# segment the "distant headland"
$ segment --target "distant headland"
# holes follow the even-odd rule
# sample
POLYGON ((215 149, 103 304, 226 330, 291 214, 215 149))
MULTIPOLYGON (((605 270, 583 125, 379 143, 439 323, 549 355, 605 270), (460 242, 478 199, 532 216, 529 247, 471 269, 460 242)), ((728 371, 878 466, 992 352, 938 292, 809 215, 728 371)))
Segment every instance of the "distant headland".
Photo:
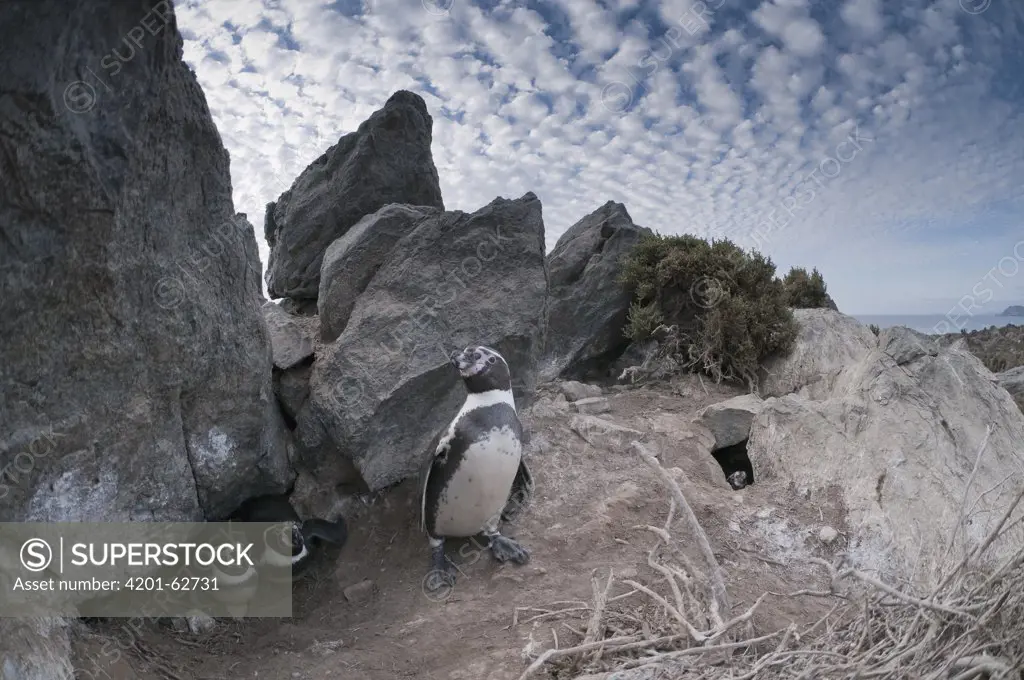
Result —
POLYGON ((998 316, 1004 316, 1024 317, 1024 306, 1020 305, 1014 305, 1008 307, 1002 312, 998 316))

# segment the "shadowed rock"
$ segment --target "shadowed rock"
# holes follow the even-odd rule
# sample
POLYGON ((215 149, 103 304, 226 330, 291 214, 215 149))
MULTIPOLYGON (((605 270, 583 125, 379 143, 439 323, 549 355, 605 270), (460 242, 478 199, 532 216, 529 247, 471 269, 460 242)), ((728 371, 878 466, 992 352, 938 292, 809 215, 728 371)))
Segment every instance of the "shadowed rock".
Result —
POLYGON ((274 390, 284 414, 293 420, 297 417, 309 394, 309 380, 312 370, 312 364, 303 364, 285 371, 275 371, 275 383, 274 390))
POLYGON ((40 0, 8 4, 0 15, 0 139, 9 153, 0 154, 0 313, 0 470, 0 521, 200 520, 222 514, 248 495, 284 489, 290 481, 286 436, 271 390, 271 349, 261 312, 255 234, 232 204, 228 157, 194 74, 182 60, 182 44, 170 2, 62 2, 40 0), (125 42, 127 35, 139 35, 138 44, 125 42))
POLYGON ((298 434, 311 464, 325 467, 330 456, 350 456, 371 491, 379 489, 415 474, 435 433, 455 414, 466 393, 446 354, 471 344, 484 344, 499 350, 510 364, 518 404, 533 390, 543 336, 546 288, 544 254, 544 232, 540 201, 530 192, 517 200, 497 199, 474 213, 447 212, 422 219, 394 246, 357 299, 342 334, 319 355, 311 375, 309 399, 298 418, 298 434))
POLYGON ((265 220, 265 234, 270 247, 267 276, 269 294, 273 298, 317 299, 323 258, 329 245, 342 236, 362 218, 391 203, 403 203, 444 208, 436 169, 431 156, 432 120, 420 95, 403 90, 393 94, 382 108, 374 113, 353 132, 344 136, 302 172, 289 189, 275 202, 268 204, 265 220))
POLYGON ((548 330, 543 375, 546 380, 560 376, 582 374, 604 361, 614 360, 629 344, 623 334, 632 294, 619 280, 622 260, 643 235, 653 233, 649 229, 634 225, 623 204, 609 201, 597 210, 583 218, 562 235, 547 260, 549 275, 549 301, 548 330))

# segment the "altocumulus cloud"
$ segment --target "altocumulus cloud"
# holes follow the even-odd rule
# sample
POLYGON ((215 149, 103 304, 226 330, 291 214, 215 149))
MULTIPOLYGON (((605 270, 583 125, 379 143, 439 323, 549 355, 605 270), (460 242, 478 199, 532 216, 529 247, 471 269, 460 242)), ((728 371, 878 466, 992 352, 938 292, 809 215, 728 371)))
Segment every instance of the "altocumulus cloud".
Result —
MULTIPOLYGON (((433 151, 447 207, 471 212, 500 194, 512 198, 533 190, 543 201, 549 249, 568 226, 609 199, 625 203, 636 222, 663 232, 730 238, 768 253, 782 269, 794 264, 821 268, 839 305, 847 312, 945 312, 1024 237, 1024 8, 1011 0, 841 0, 813 4, 806 0, 662 0, 548 0, 544 2, 456 0, 175 0, 187 60, 199 77, 231 157, 236 207, 253 221, 264 262, 268 251, 261 232, 265 204, 286 189, 306 165, 380 106, 398 88, 422 94, 435 119, 433 151)), ((990 306, 1024 297, 1024 271, 1004 279, 990 306)))

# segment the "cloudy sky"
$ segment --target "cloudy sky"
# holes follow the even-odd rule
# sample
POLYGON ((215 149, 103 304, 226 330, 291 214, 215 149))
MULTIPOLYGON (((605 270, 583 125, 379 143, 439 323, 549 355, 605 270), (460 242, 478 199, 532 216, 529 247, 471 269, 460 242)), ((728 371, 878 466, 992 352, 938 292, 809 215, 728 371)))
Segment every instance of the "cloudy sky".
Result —
POLYGON ((312 160, 365 119, 399 88, 422 94, 434 119, 433 154, 447 208, 472 212, 499 195, 512 199, 533 190, 542 200, 549 250, 567 227, 608 200, 624 202, 635 222, 663 233, 725 237, 768 254, 783 272, 793 265, 820 268, 841 310, 850 313, 946 313, 960 301, 977 315, 998 312, 1008 303, 1024 303, 1024 3, 1019 0, 593 0, 336 0, 174 0, 188 62, 197 73, 231 157, 235 204, 254 223, 264 263, 263 212, 312 160))

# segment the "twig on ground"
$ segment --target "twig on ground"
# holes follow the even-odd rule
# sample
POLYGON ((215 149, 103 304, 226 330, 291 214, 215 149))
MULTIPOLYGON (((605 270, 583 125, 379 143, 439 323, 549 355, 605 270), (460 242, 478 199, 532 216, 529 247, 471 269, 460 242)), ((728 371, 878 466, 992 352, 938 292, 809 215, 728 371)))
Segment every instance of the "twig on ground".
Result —
MULTIPOLYGON (((614 578, 614 570, 610 569, 607 581, 603 589, 602 589, 596 576, 592 579, 592 587, 594 595, 594 606, 582 644, 589 644, 598 640, 603 636, 602 620, 610 591, 614 578)), ((595 662, 601 657, 602 649, 598 647, 591 656, 591 662, 595 662)))
POLYGON ((603 646, 612 647, 621 645, 630 642, 637 642, 637 636, 631 636, 624 638, 612 638, 604 640, 562 649, 548 649, 537 658, 521 675, 519 680, 525 680, 531 676, 535 671, 539 669, 551 660, 567 657, 582 652, 588 652, 603 646))
POLYGON ((931 602, 910 596, 856 569, 847 569, 839 575, 844 576, 848 575, 865 582, 877 589, 913 605, 954 615, 974 619, 970 614, 954 608, 931 602))
POLYGON ((708 566, 713 600, 711 614, 716 624, 722 624, 722 616, 730 611, 723 572, 715 557, 707 536, 677 483, 671 477, 653 454, 649 452, 645 446, 638 441, 633 441, 631 445, 639 456, 658 474, 674 498, 677 505, 683 512, 704 556, 708 566))

